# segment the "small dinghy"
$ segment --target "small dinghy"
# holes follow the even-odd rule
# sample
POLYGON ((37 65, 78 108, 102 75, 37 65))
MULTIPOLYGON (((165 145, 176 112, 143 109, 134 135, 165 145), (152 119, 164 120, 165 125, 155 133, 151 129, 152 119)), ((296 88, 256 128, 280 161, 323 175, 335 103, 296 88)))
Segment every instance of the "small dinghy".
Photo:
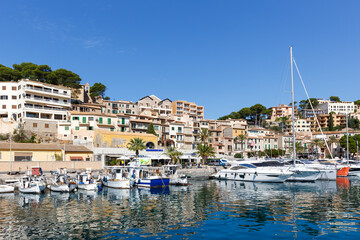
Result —
POLYGON ((14 192, 14 188, 13 186, 5 185, 0 185, 0 194, 3 193, 10 193, 14 192))

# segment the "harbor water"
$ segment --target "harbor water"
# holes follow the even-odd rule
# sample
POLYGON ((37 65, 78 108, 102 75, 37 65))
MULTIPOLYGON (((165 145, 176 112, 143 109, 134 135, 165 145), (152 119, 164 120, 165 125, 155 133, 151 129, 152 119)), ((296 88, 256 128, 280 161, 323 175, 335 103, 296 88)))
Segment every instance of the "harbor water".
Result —
POLYGON ((0 195, 0 239, 144 239, 245 239, 356 239, 360 234, 360 180, 356 178, 338 178, 338 181, 318 181, 314 183, 283 183, 279 184, 224 181, 213 180, 207 181, 191 181, 192 185, 183 187, 172 186, 167 188, 153 190, 136 188, 131 190, 109 189, 105 188, 99 192, 52 193, 48 191, 41 195, 27 195, 19 193, 0 195))

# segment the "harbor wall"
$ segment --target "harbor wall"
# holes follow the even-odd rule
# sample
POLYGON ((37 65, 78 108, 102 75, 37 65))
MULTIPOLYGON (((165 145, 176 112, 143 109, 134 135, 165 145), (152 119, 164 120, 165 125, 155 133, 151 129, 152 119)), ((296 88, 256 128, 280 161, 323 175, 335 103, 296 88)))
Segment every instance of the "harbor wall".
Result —
MULTIPOLYGON (((28 161, 26 162, 12 162, 12 171, 16 172, 20 172, 22 173, 26 171, 26 170, 30 170, 32 166, 37 166, 41 167, 43 171, 55 171, 59 168, 66 168, 69 170, 74 169, 74 170, 90 168, 93 170, 99 170, 103 169, 102 166, 102 162, 100 161, 45 161, 28 161)), ((10 171, 10 165, 9 161, 1 161, 0 164, 0 173, 6 173, 10 171)))

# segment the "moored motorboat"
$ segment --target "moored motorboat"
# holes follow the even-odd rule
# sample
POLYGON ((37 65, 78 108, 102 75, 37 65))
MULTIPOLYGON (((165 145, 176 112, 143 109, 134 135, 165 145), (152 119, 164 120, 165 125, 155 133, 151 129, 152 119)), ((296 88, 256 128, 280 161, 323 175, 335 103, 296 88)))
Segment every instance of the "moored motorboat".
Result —
POLYGON ((141 168, 136 168, 134 169, 134 173, 136 181, 135 181, 138 187, 153 188, 158 188, 165 187, 169 186, 170 181, 169 177, 165 176, 161 171, 163 169, 151 167, 139 167, 141 168))
POLYGON ((165 165, 163 166, 165 174, 169 179, 169 184, 171 185, 175 185, 184 186, 189 185, 187 176, 184 174, 180 172, 180 166, 178 165, 165 165))
POLYGON ((78 189, 90 191, 97 191, 98 189, 98 184, 94 178, 92 177, 91 173, 84 172, 82 173, 77 175, 77 183, 78 189))
POLYGON ((57 192, 71 192, 75 190, 77 186, 76 182, 68 177, 67 175, 63 174, 56 174, 55 177, 53 184, 49 185, 49 189, 52 191, 57 192))
POLYGON ((20 181, 19 188, 18 188, 21 193, 33 193, 38 194, 44 192, 44 191, 46 187, 45 183, 40 179, 36 178, 33 178, 29 176, 23 176, 20 181))
POLYGON ((118 166, 120 167, 108 167, 107 170, 109 173, 103 176, 101 180, 104 186, 112 188, 127 189, 131 189, 134 185, 134 179, 132 176, 131 172, 132 168, 128 167, 122 167, 118 166))
POLYGON ((14 188, 15 189, 13 186, 5 185, 0 185, 0 194, 5 193, 10 193, 14 192, 14 188))

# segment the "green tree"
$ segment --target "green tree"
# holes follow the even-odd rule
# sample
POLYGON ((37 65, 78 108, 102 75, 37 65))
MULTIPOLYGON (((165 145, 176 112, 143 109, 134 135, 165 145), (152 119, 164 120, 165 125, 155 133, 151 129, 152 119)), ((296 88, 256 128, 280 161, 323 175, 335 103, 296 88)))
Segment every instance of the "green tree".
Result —
POLYGON ((337 96, 331 96, 330 99, 330 101, 337 102, 341 102, 339 97, 337 96))
POLYGON ((80 88, 80 84, 81 78, 76 74, 68 70, 64 69, 58 69, 54 71, 53 72, 57 79, 58 84, 69 87, 74 88, 80 88))
POLYGON ((262 115, 268 115, 270 111, 267 108, 260 104, 256 104, 250 107, 251 113, 251 118, 255 121, 255 125, 259 125, 258 124, 260 121, 262 115))
POLYGON ((128 144, 127 143, 127 148, 132 151, 135 151, 136 158, 138 158, 139 154, 139 151, 146 149, 145 141, 143 139, 139 138, 132 138, 128 144))
POLYGON ((98 97, 99 96, 104 97, 104 94, 106 90, 106 86, 101 83, 94 83, 93 86, 90 87, 90 96, 94 98, 94 97, 98 97))
MULTIPOLYGON (((312 140, 310 146, 311 144, 311 147, 315 150, 317 155, 319 155, 320 154, 321 156, 321 149, 324 145, 324 143, 322 139, 320 139, 316 138, 312 140), (317 150, 320 148, 320 151, 317 150)), ((316 157, 319 158, 319 156, 316 157)))
POLYGON ((247 136, 243 134, 238 135, 235 139, 235 140, 241 144, 241 151, 244 151, 244 144, 247 139, 247 136))
POLYGON ((330 131, 334 131, 334 123, 333 114, 334 113, 330 112, 329 121, 328 130, 330 131))
POLYGON ((151 122, 148 126, 147 131, 148 134, 152 134, 156 136, 158 135, 156 133, 154 127, 152 123, 151 122))
POLYGON ((349 118, 348 120, 348 124, 349 128, 358 129, 359 129, 359 123, 360 123, 359 119, 349 118))
POLYGON ((170 157, 171 161, 171 164, 176 164, 177 162, 180 158, 182 154, 180 151, 176 150, 176 148, 172 146, 168 146, 166 149, 166 153, 165 154, 170 157))
POLYGON ((246 107, 238 111, 239 117, 239 119, 247 119, 250 115, 251 117, 251 112, 250 108, 246 107))
POLYGON ((201 141, 203 144, 207 144, 208 140, 210 136, 210 131, 209 133, 208 129, 204 128, 202 128, 200 132, 200 137, 201 141))
POLYGON ((10 68, 0 64, 0 81, 19 81, 17 80, 21 79, 21 75, 19 71, 14 70, 10 68))
POLYGON ((328 144, 330 148, 331 153, 333 149, 332 150, 332 145, 338 143, 339 142, 336 138, 335 136, 330 136, 328 140, 327 141, 328 144))
POLYGON ((276 122, 280 122, 281 123, 282 131, 284 131, 285 123, 290 119, 286 116, 281 116, 283 117, 279 117, 275 119, 276 122))
POLYGON ((357 100, 355 101, 354 102, 355 105, 360 105, 360 100, 357 100))
MULTIPOLYGON (((300 153, 304 153, 305 152, 305 148, 302 144, 302 143, 298 141, 296 142, 295 143, 295 148, 296 154, 300 153)), ((291 144, 291 148, 290 146, 289 150, 292 154, 293 150, 293 144, 291 144)))
POLYGON ((206 164, 205 163, 209 157, 215 157, 215 153, 214 149, 210 146, 206 144, 199 144, 197 147, 197 154, 202 160, 202 164, 206 164))
POLYGON ((315 109, 319 104, 318 100, 315 98, 310 98, 310 102, 309 102, 309 100, 308 99, 304 100, 301 100, 299 103, 299 107, 302 109, 310 109, 311 107, 310 103, 311 101, 312 104, 315 109))
POLYGON ((351 136, 348 137, 349 141, 349 145, 347 145, 347 138, 345 134, 343 137, 341 137, 339 142, 341 147, 344 149, 345 149, 345 157, 346 155, 346 149, 349 148, 349 153, 351 154, 355 154, 357 151, 356 140, 357 138, 359 143, 360 137, 359 135, 355 135, 355 137, 351 136))
POLYGON ((243 154, 241 153, 236 153, 235 155, 234 153, 234 158, 243 158, 243 154))

